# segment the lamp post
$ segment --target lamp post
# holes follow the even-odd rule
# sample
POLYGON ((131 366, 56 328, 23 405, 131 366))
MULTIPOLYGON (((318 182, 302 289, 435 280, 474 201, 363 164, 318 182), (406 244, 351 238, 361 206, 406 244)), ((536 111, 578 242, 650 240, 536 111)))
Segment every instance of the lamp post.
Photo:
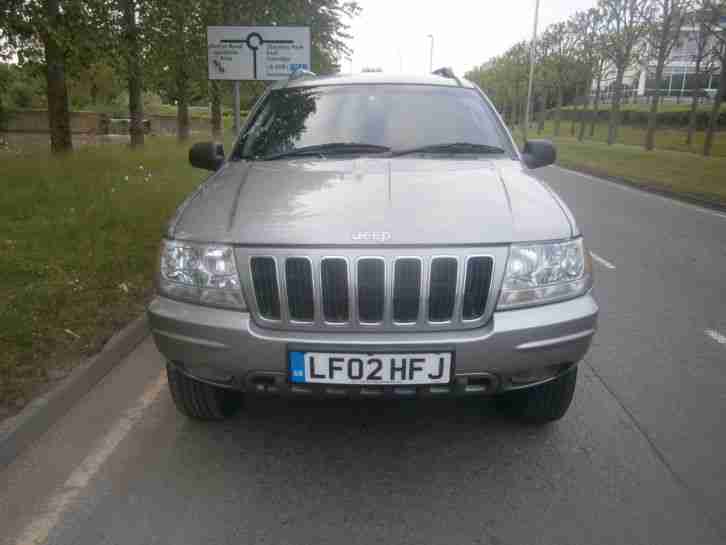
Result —
POLYGON ((533 30, 533 35, 530 50, 530 66, 528 88, 527 101, 525 111, 525 116, 522 128, 524 141, 526 142, 527 138, 527 131, 530 119, 530 111, 534 69, 537 33, 539 5, 540 0, 536 0, 533 30))
POLYGON ((430 35, 429 33, 428 38, 430 38, 430 65, 429 72, 433 72, 433 62, 434 42, 434 37, 431 33, 430 35))

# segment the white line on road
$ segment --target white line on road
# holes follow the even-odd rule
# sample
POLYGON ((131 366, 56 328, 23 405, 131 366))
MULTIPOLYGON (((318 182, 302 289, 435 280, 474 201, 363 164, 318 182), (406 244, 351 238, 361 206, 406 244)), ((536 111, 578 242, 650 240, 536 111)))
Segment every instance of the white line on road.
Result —
POLYGON ((705 334, 710 337, 718 343, 721 344, 726 345, 726 336, 715 330, 710 329, 706 329, 705 334))
POLYGON ((697 205, 693 204, 641 189, 610 181, 605 178, 600 178, 555 165, 554 168, 598 183, 607 182, 624 190, 634 192, 643 195, 651 196, 681 207, 687 208, 709 215, 718 217, 722 219, 726 219, 726 214, 697 205))
POLYGON ((38 545, 46 543, 52 530, 77 497, 87 486, 103 465, 141 417, 145 409, 155 401, 166 384, 166 374, 162 372, 156 380, 150 384, 137 401, 134 406, 128 409, 101 440, 97 446, 74 470, 61 488, 49 501, 45 512, 27 525, 16 541, 16 545, 38 545))
POLYGON ((590 253, 593 259, 594 260, 610 270, 615 270, 616 266, 610 262, 599 256, 593 252, 591 251, 590 253))

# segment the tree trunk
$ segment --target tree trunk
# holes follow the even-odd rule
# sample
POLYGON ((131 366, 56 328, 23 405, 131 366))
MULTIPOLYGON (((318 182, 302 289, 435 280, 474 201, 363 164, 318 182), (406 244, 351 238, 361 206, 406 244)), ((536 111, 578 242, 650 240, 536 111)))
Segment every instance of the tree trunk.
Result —
MULTIPOLYGON (((72 141, 69 104, 65 72, 65 55, 62 47, 58 42, 55 34, 49 33, 43 36, 46 67, 47 97, 51 148, 52 153, 62 153, 72 150, 72 141)), ((55 30, 60 27, 60 13, 59 0, 46 0, 45 5, 46 15, 51 29, 55 30)))
POLYGON ((716 130, 722 102, 726 93, 726 46, 722 46, 720 58, 720 71, 719 86, 712 108, 704 143, 704 156, 710 156, 711 154, 714 136, 716 130))
POLYGON ((617 134, 620 121, 620 107, 622 96, 622 85, 624 77, 624 67, 618 67, 617 69, 614 92, 612 98, 609 123, 608 128, 608 138, 607 142, 609 146, 615 143, 617 139, 617 134))
POLYGON ((655 90, 651 98, 647 127, 644 146, 647 151, 652 151, 655 147, 655 134, 657 127, 657 118, 659 102, 659 89, 665 62, 665 58, 663 58, 658 60, 656 67, 655 78, 655 90))
POLYGON ((578 141, 583 141, 585 132, 586 123, 589 112, 590 96, 592 85, 592 77, 590 77, 587 82, 583 98, 584 102, 583 105, 583 109, 581 114, 578 135, 578 141))
MULTIPOLYGON (((699 101, 698 92, 702 89, 700 88, 693 90, 693 91, 689 113, 689 117, 686 142, 689 147, 692 146, 693 141, 693 137, 695 130, 697 109, 699 101)), ((695 78, 698 83, 700 80, 701 59, 699 55, 696 61, 695 70, 695 78)))
POLYGON ((211 80, 209 86, 211 102, 211 128, 213 139, 220 139, 222 136, 222 123, 221 100, 221 95, 220 82, 216 80, 211 80))
POLYGON ((176 74, 177 110, 177 139, 180 143, 188 140, 190 135, 189 104, 189 78, 185 69, 185 64, 186 60, 182 57, 177 59, 176 74))
POLYGON ((129 113, 130 121, 129 130, 131 148, 144 146, 144 119, 142 91, 143 87, 142 72, 140 60, 141 51, 138 28, 136 22, 136 0, 123 0, 123 18, 126 44, 127 78, 129 97, 129 113))
POLYGON ((540 134, 543 132, 545 124, 546 116, 546 109, 548 101, 548 97, 546 93, 542 98, 541 101, 538 119, 537 133, 540 134))
POLYGON ((179 142, 184 142, 188 140, 190 135, 190 125, 188 104, 187 89, 179 89, 179 93, 177 99, 177 138, 179 142))
POLYGON ((575 95, 573 103, 573 109, 570 127, 570 136, 573 137, 575 136, 575 130, 578 118, 579 120, 580 108, 578 102, 578 91, 576 86, 575 89, 575 95))
POLYGON ((560 135, 561 116, 562 112, 563 98, 563 91, 561 87, 557 91, 557 99, 555 113, 554 136, 556 137, 560 135))
POLYGON ((693 145, 693 136, 695 131, 696 121, 696 117, 699 100, 699 98, 696 92, 697 90, 694 89, 690 108, 689 113, 689 117, 687 133, 686 142, 689 147, 693 145))
POLYGON ((590 130, 589 134, 590 138, 594 138, 595 130, 597 121, 599 114, 599 110, 601 94, 601 90, 602 76, 600 71, 597 78, 595 98, 593 108, 593 113, 590 126, 590 130))

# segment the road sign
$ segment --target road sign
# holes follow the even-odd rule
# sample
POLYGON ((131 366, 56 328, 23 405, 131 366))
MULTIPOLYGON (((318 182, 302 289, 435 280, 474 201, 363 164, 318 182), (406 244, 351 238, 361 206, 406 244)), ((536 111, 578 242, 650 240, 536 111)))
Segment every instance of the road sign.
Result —
POLYGON ((228 80, 271 80, 286 79, 296 70, 301 69, 310 70, 310 29, 306 27, 247 27, 213 26, 207 28, 209 79, 228 80))

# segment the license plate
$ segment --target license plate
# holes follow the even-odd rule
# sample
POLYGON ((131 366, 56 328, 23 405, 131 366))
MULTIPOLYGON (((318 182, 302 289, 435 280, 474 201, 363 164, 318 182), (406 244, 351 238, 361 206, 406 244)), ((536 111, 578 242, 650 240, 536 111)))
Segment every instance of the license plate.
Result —
POLYGON ((289 352, 289 359, 291 382, 296 383, 311 383, 365 385, 412 385, 449 383, 452 357, 451 352, 431 353, 379 353, 375 354, 357 353, 289 352))

